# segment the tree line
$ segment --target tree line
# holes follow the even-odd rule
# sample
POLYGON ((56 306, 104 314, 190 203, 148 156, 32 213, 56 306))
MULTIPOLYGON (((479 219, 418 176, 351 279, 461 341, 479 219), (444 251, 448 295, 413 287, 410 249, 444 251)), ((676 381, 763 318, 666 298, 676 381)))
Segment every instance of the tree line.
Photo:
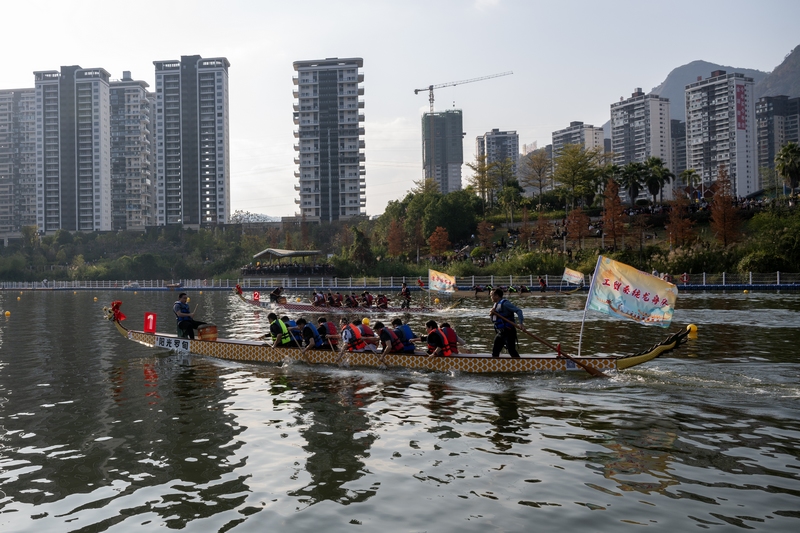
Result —
POLYGON ((716 181, 710 186, 707 206, 688 195, 706 188, 692 168, 676 178, 657 157, 619 167, 612 163, 609 154, 568 144, 552 162, 543 149, 524 156, 515 176, 511 162, 488 163, 482 156, 468 166, 472 171, 465 189, 443 195, 433 180, 416 182, 404 198, 389 202, 384 213, 372 221, 366 217, 326 224, 312 224, 303 219, 292 224, 238 223, 195 230, 172 227, 152 227, 143 232, 72 233, 64 231, 41 237, 33 227, 24 228, 22 238, 9 244, 0 255, 0 280, 76 279, 131 279, 238 278, 244 265, 253 265, 253 256, 266 248, 319 249, 323 258, 305 260, 329 263, 338 275, 424 275, 431 266, 457 275, 482 274, 560 274, 565 266, 584 271, 591 268, 600 252, 641 268, 672 272, 797 271, 800 264, 800 222, 794 192, 800 181, 800 146, 790 142, 778 153, 775 172, 761 171, 770 200, 746 205, 734 196, 726 167, 720 166, 716 181), (663 190, 680 185, 671 201, 663 202, 663 190), (648 199, 638 198, 646 189, 648 199))

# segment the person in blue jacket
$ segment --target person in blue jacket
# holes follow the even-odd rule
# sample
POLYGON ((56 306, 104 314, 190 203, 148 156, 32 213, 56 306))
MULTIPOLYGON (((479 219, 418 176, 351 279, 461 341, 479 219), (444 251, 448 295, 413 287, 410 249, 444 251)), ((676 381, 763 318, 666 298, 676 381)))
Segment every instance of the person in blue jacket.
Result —
POLYGON ((519 318, 519 326, 522 326, 524 318, 521 310, 505 298, 502 289, 493 289, 491 294, 491 298, 494 303, 490 315, 496 332, 496 336, 493 344, 492 357, 498 358, 504 346, 512 358, 519 358, 520 356, 516 346, 517 342, 517 335, 515 321, 515 313, 519 318))
POLYGON ((305 318, 297 318, 296 324, 298 328, 300 328, 304 346, 302 352, 310 348, 322 348, 325 344, 317 328, 312 323, 308 323, 305 318))
POLYGON ((207 324, 204 322, 194 320, 194 312, 192 312, 188 303, 188 294, 181 292, 178 299, 173 306, 173 311, 177 319, 177 327, 183 332, 184 336, 194 340, 194 332, 199 326, 207 324))

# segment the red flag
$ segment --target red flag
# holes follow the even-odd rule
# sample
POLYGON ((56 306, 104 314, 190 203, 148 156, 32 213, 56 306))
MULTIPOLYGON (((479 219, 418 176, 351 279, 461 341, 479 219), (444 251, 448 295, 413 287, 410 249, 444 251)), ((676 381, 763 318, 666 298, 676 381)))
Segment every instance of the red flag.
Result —
POLYGON ((126 319, 126 316, 121 312, 120 307, 123 303, 120 301, 112 301, 111 305, 111 309, 114 315, 114 319, 117 321, 122 321, 126 319))

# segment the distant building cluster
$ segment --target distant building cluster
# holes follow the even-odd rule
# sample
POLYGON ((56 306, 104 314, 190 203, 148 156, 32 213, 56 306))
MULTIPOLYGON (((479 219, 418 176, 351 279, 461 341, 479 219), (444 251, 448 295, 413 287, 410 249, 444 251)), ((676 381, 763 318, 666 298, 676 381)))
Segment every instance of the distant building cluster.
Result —
MULTIPOLYGON (((144 230, 148 226, 177 225, 196 228, 231 222, 228 59, 194 56, 155 62, 155 91, 126 71, 120 80, 113 80, 105 69, 63 65, 60 70, 34 71, 33 88, 0 90, 0 237, 20 237, 23 227, 34 227, 41 234, 52 234, 59 230, 80 231, 144 230)), ((553 160, 570 144, 608 154, 619 167, 656 156, 676 175, 693 168, 707 185, 715 179, 724 164, 736 196, 743 197, 762 189, 761 169, 774 169, 776 153, 789 141, 800 142, 800 98, 768 96, 754 101, 754 80, 742 74, 717 71, 685 87, 686 121, 670 119, 670 100, 636 88, 630 96, 610 105, 610 140, 601 128, 573 120, 568 127, 552 132, 552 144, 540 149, 535 143, 520 145, 518 132, 493 129, 475 138, 475 154, 487 164, 508 163, 513 175, 523 172, 519 157, 543 149, 553 160)), ((365 215, 366 187, 362 58, 329 58, 294 62, 295 171, 298 212, 288 219, 322 223, 365 215)), ((444 194, 462 189, 463 141, 463 114, 457 109, 436 112, 421 115, 423 177, 434 180, 444 194)), ((671 198, 671 186, 664 197, 671 198)))
POLYGON ((225 223, 230 215, 230 183, 228 59, 184 56, 179 60, 155 61, 155 91, 149 91, 147 82, 134 80, 126 70, 120 80, 113 80, 105 69, 63 65, 60 70, 34 71, 34 88, 0 90, 0 235, 7 237, 20 236, 23 226, 35 227, 40 234, 51 234, 61 230, 85 232, 123 230, 142 230, 148 226, 179 225, 193 227, 225 223))
MULTIPOLYGON (((700 78, 684 88, 686 121, 670 119, 670 101, 654 94, 644 94, 639 87, 630 96, 610 105, 611 125, 610 147, 606 146, 605 151, 612 151, 612 162, 620 166, 633 162, 643 162, 650 157, 658 157, 676 177, 676 187, 687 186, 678 178, 686 169, 694 169, 708 187, 717 177, 720 167, 724 166, 732 184, 734 195, 743 198, 763 188, 762 169, 775 169, 775 155, 786 142, 800 142, 800 99, 783 96, 764 97, 755 102, 753 79, 742 74, 717 70, 705 79, 700 78)), ((573 121, 569 127, 552 133, 552 155, 556 158, 565 144, 577 144, 587 149, 603 147, 601 129, 573 121)), ((671 198, 672 187, 664 190, 664 198, 671 198)))

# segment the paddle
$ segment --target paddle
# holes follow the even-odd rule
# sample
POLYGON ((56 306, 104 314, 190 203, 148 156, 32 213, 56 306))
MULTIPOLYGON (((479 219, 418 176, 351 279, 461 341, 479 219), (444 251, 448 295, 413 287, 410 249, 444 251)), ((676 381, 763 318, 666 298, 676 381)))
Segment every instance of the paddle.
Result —
POLYGON ((601 371, 590 366, 576 359, 560 349, 560 346, 557 347, 543 339, 530 332, 520 325, 507 319, 492 309, 491 313, 525 333, 536 340, 556 351, 559 356, 565 357, 573 362, 585 370, 591 375, 595 377, 603 377, 607 378, 610 377, 601 371))

